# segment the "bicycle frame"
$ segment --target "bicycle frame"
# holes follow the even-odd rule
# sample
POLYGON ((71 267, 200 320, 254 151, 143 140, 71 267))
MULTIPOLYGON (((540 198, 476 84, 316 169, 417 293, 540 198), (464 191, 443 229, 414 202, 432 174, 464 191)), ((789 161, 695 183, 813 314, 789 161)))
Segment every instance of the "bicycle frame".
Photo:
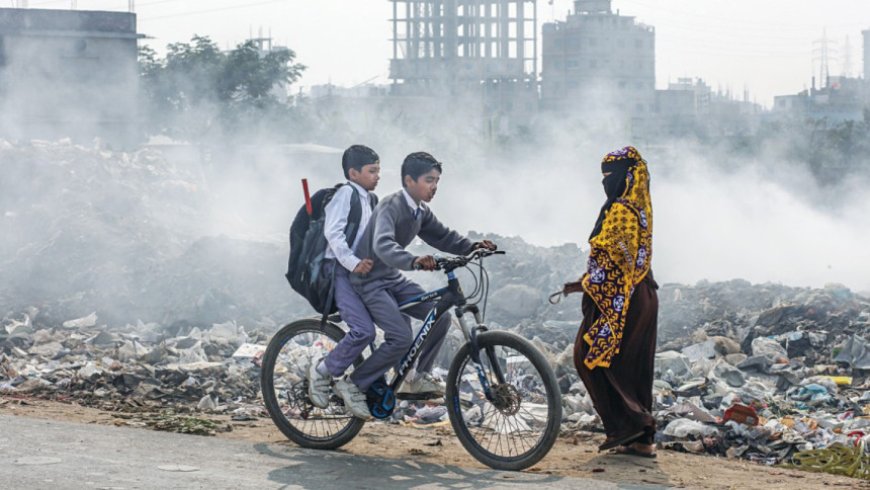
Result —
MULTIPOLYGON (((468 305, 454 270, 445 271, 449 282, 446 287, 426 293, 399 304, 401 310, 433 300, 437 301, 436 305, 427 314, 420 329, 411 345, 410 349, 403 357, 398 366, 395 377, 389 385, 390 389, 394 394, 405 378, 409 369, 417 360, 435 322, 443 316, 450 308, 455 306, 455 313, 465 338, 472 346, 471 355, 480 381, 487 399, 492 400, 489 380, 486 376, 479 355, 479 349, 477 345, 477 333, 487 329, 483 324, 481 315, 476 305, 468 305), (473 318, 469 319, 466 313, 471 313, 473 318)), ((496 378, 499 383, 504 383, 504 375, 493 350, 489 348, 487 353, 496 378)))

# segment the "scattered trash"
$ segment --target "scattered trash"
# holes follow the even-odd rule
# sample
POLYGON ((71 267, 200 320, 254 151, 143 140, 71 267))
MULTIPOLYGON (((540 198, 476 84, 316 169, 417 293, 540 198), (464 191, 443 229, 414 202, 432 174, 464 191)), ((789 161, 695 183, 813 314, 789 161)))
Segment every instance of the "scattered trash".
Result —
POLYGON ((231 426, 227 426, 223 427, 216 422, 206 419, 168 413, 151 416, 145 420, 146 425, 154 430, 201 435, 214 435, 215 432, 232 430, 231 426))
POLYGON ((735 404, 726 410, 722 419, 725 422, 732 420, 738 423, 750 426, 755 426, 759 424, 759 420, 757 412, 751 407, 740 404, 735 404))
POLYGON ((870 480, 870 455, 865 449, 865 443, 850 446, 840 443, 836 443, 824 448, 799 452, 792 456, 790 463, 792 467, 808 471, 829 473, 842 475, 866 480, 870 480))
POLYGON ((87 316, 72 320, 65 321, 63 324, 63 327, 72 329, 76 328, 89 327, 96 325, 97 318, 96 311, 87 316))
POLYGON ((260 345, 254 344, 244 343, 233 353, 232 357, 237 358, 246 358, 251 359, 260 358, 266 349, 266 345, 260 345))

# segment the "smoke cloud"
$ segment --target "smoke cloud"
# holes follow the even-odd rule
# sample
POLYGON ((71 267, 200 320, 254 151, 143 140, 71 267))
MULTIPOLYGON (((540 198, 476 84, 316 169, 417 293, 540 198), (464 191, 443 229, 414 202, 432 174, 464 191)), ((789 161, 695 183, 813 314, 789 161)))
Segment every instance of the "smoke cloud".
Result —
MULTIPOLYGON (((300 179, 307 178, 314 190, 343 181, 340 165, 342 149, 357 142, 371 146, 381 155, 382 179, 376 192, 382 197, 400 189, 400 166, 405 154, 428 150, 444 163, 444 173, 432 207, 441 220, 461 232, 474 231, 521 238, 534 245, 585 244, 604 198, 598 162, 605 153, 629 144, 638 147, 650 164, 655 227, 653 268, 660 283, 734 279, 816 287, 837 281, 857 291, 870 291, 870 261, 864 245, 870 241, 870 229, 863 225, 868 215, 866 156, 855 156, 855 170, 825 181, 795 158, 788 138, 737 154, 688 138, 637 138, 618 114, 541 113, 508 130, 481 115, 481 104, 442 99, 404 101, 380 95, 369 99, 339 98, 296 101, 297 126, 253 133, 248 131, 207 146, 174 142, 149 145, 146 154, 120 154, 80 138, 84 146, 32 144, 19 123, 30 113, 10 102, 0 116, 0 144, 0 212, 2 301, 10 307, 26 306, 29 301, 58 302, 83 315, 98 307, 110 310, 115 317, 156 319, 193 318, 218 321, 235 314, 267 323, 266 316, 281 317, 303 304, 292 296, 282 277, 286 263, 288 226, 303 200, 300 179), (231 300, 241 296, 260 308, 244 308, 231 300)), ((65 105, 63 120, 89 121, 94 114, 65 105)), ((28 95, 26 84, 14 83, 16 94, 33 99, 47 85, 38 83, 28 95)), ((619 94, 601 94, 599 100, 616 100, 619 94)), ((100 134, 99 124, 85 132, 100 134)))

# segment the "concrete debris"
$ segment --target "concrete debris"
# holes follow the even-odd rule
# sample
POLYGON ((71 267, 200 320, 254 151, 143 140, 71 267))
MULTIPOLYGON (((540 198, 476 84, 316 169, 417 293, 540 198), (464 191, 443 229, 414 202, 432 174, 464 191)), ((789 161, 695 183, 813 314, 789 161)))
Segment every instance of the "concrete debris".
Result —
POLYGON ((72 320, 69 320, 63 323, 63 327, 72 329, 76 328, 89 327, 96 325, 97 317, 96 312, 92 312, 91 314, 84 317, 72 320))
MULTIPOLYGON (((74 399, 80 404, 120 412, 133 406, 143 409, 182 409, 213 413, 264 414, 259 393, 259 367, 252 362, 254 356, 265 349, 269 336, 256 330, 249 331, 233 322, 216 324, 209 328, 175 325, 170 329, 154 324, 141 323, 109 328, 90 321, 77 323, 92 325, 87 327, 71 327, 69 321, 55 327, 45 323, 37 315, 30 334, 0 338, 0 392, 21 393, 48 398, 74 399)), ((9 315, 0 324, 6 326, 21 324, 20 317, 9 315)), ((156 421, 156 426, 165 427, 167 422, 156 421)), ((202 433, 200 429, 191 429, 187 432, 202 433)))

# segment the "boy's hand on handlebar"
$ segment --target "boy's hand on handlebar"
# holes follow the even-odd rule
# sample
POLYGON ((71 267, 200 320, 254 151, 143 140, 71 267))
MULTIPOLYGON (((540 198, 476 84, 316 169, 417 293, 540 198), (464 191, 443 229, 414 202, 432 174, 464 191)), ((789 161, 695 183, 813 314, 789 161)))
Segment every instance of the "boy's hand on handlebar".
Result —
POLYGON ((473 244, 472 250, 477 250, 483 248, 488 250, 493 251, 497 250, 497 245, 493 242, 489 240, 482 240, 473 244))
POLYGON ((421 270, 432 271, 436 269, 436 262, 433 256, 429 255, 425 256, 417 257, 414 261, 413 265, 414 269, 421 270))
POLYGON ((352 272, 354 274, 362 275, 370 272, 373 266, 373 259, 362 259, 357 265, 352 272))

